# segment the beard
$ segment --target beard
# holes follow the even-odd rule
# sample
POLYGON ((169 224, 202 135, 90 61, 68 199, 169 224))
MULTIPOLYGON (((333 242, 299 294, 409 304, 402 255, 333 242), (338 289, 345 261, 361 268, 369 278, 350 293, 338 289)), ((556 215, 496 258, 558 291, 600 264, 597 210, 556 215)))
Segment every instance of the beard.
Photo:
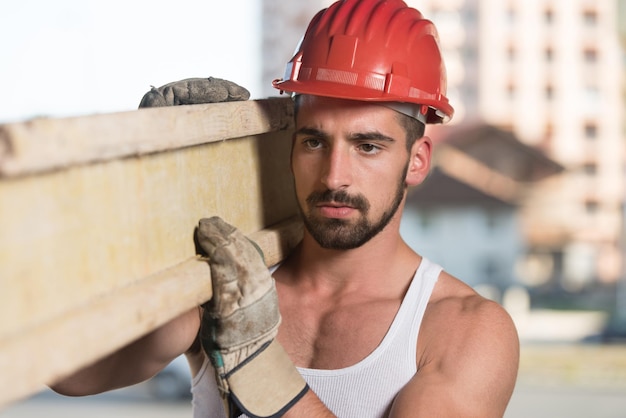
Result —
POLYGON ((365 244, 385 228, 397 212, 402 201, 407 187, 405 181, 408 168, 408 163, 397 185, 393 200, 390 205, 376 221, 368 219, 370 204, 362 194, 352 195, 343 190, 336 191, 328 190, 321 192, 313 192, 307 197, 306 202, 309 212, 305 212, 299 202, 300 210, 304 224, 310 234, 323 249, 346 250, 357 248, 365 244), (311 214, 311 210, 317 203, 333 202, 345 204, 354 208, 360 212, 360 217, 354 222, 342 219, 326 218, 311 214))

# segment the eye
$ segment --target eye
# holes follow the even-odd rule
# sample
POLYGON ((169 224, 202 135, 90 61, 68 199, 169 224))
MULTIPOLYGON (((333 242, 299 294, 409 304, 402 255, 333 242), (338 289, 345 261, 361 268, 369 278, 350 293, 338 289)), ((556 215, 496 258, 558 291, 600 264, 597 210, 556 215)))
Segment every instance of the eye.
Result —
POLYGON ((369 143, 364 143, 358 145, 359 150, 366 154, 372 155, 377 154, 380 150, 380 148, 376 145, 369 143))
POLYGON ((319 140, 314 138, 304 139, 303 142, 304 146, 308 149, 313 150, 318 149, 322 147, 322 142, 319 140))

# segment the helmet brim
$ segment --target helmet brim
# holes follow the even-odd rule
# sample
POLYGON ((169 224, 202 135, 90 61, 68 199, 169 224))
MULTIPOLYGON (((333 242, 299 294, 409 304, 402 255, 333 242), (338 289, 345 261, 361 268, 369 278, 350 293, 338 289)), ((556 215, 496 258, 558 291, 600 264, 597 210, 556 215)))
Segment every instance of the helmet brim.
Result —
POLYGON ((411 103, 428 106, 427 123, 444 123, 450 120, 455 112, 442 95, 427 97, 426 94, 409 99, 405 96, 395 96, 382 91, 357 86, 324 81, 317 81, 308 80, 305 82, 301 82, 290 80, 274 80, 272 83, 273 87, 286 93, 291 94, 302 94, 343 99, 377 102, 390 102, 411 103))

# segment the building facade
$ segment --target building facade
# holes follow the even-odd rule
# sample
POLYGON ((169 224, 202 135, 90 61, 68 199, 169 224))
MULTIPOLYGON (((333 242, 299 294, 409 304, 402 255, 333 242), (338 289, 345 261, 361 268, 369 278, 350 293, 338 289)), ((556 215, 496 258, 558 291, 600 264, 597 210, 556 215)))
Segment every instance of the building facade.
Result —
POLYGON ((623 127, 622 66, 617 26, 618 2, 614 0, 455 0, 443 2, 432 0, 414 0, 409 2, 437 24, 446 60, 451 100, 457 109, 454 124, 476 119, 513 131, 524 143, 542 150, 565 167, 565 172, 534 186, 522 208, 522 229, 529 247, 527 257, 521 264, 522 274, 531 284, 553 279, 568 287, 575 288, 597 280, 610 282, 620 279, 624 261, 622 236, 624 218, 623 211, 626 187, 626 156, 623 127))

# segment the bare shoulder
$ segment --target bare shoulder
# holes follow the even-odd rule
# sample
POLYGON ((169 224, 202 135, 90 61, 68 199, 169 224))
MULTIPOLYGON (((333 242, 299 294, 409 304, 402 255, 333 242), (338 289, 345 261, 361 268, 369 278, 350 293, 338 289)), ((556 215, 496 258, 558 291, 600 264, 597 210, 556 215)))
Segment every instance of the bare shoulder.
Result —
POLYGON ((501 305, 481 296, 470 287, 458 279, 442 271, 427 308, 420 332, 421 345, 426 359, 433 354, 427 352, 427 347, 436 347, 439 353, 447 353, 451 351, 464 352, 473 356, 478 354, 491 356, 495 354, 499 355, 510 356, 510 362, 517 361, 519 343, 516 329, 510 316, 501 305))
POLYGON ((425 387, 434 387, 433 382, 437 382, 446 388, 445 395, 443 390, 435 395, 431 389, 426 390, 433 396, 445 398, 450 407, 463 405, 464 414, 459 416, 502 416, 513 391, 517 375, 519 356, 519 341, 514 324, 507 312, 498 304, 479 295, 473 289, 454 277, 444 272, 440 276, 424 316, 418 339, 417 353, 418 370, 414 384, 418 391, 423 391, 425 387))
MULTIPOLYGON (((482 330, 488 333, 495 332, 506 332, 505 338, 513 338, 517 345, 517 336, 513 322, 507 312, 497 303, 483 297, 466 284, 446 272, 442 272, 436 285, 427 308, 423 327, 427 333, 430 328, 444 326, 460 332, 449 334, 449 338, 457 338, 466 334, 462 331, 468 328, 476 332, 482 330)), ((475 338, 480 338, 483 333, 479 333, 475 338)))

